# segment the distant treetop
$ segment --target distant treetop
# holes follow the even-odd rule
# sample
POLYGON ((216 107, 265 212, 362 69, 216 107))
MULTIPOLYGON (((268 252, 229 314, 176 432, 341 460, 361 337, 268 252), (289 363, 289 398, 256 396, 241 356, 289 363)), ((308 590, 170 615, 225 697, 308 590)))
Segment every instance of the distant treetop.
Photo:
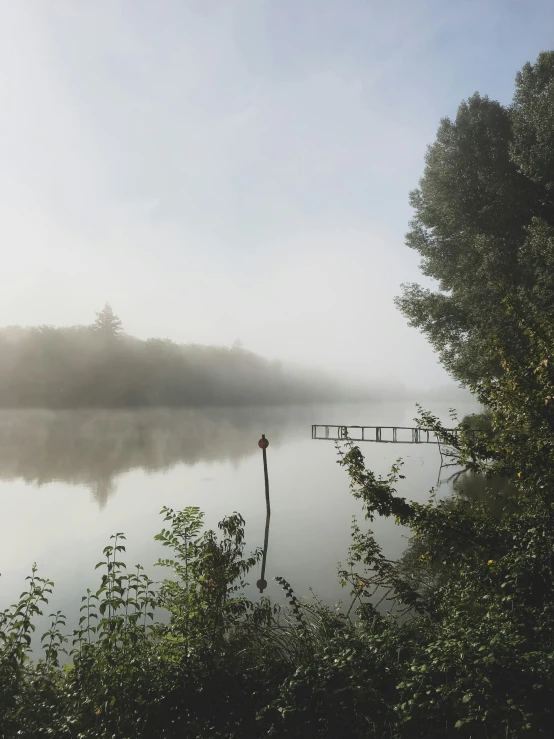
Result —
POLYGON ((109 302, 107 302, 101 311, 96 314, 96 319, 93 325, 93 329, 97 332, 108 337, 117 338, 123 333, 123 326, 122 322, 118 316, 114 314, 113 310, 109 302))

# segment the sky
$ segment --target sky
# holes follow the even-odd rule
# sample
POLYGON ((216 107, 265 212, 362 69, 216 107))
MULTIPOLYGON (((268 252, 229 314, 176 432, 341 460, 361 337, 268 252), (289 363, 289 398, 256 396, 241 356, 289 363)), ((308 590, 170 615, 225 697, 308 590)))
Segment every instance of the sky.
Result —
POLYGON ((477 91, 506 103, 511 99, 516 70, 553 44, 554 14, 549 0, 147 0, 0 0, 0 245, 0 325, 87 324, 108 300, 129 333, 142 337, 159 336, 183 342, 231 345, 236 340, 265 356, 309 365, 338 377, 357 377, 430 389, 450 382, 423 336, 410 327, 392 303, 403 282, 429 284, 418 272, 419 257, 403 244, 410 217, 408 197, 422 173, 424 155, 442 116, 453 117, 460 102, 477 91))

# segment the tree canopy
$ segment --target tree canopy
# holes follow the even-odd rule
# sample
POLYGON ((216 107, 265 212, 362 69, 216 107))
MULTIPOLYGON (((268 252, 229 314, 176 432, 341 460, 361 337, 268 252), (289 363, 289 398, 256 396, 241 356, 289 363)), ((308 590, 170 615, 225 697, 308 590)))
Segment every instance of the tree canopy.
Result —
POLYGON ((233 347, 178 344, 168 339, 153 338, 142 340, 124 333, 122 322, 107 303, 92 325, 60 328, 45 326, 27 328, 11 327, 0 330, 0 407, 55 408, 94 407, 112 408, 150 406, 180 407, 290 404, 317 401, 360 398, 361 391, 342 388, 322 376, 312 373, 307 377, 245 349, 235 342, 233 347))
POLYGON ((454 120, 443 118, 435 141, 427 151, 424 173, 418 188, 409 195, 414 214, 406 244, 420 254, 422 274, 437 281, 437 290, 416 284, 404 285, 397 304, 411 324, 424 332, 445 366, 457 380, 467 385, 498 372, 500 359, 488 355, 485 349, 493 333, 507 343, 514 344, 513 327, 498 306, 509 295, 518 295, 519 309, 548 311, 554 308, 554 62, 554 52, 541 53, 535 64, 526 64, 516 78, 516 88, 512 104, 505 106, 477 93, 461 104, 454 120))
POLYGON ((97 317, 93 325, 94 331, 108 338, 119 338, 123 331, 123 324, 119 317, 115 315, 109 302, 107 302, 102 310, 96 314, 97 317))

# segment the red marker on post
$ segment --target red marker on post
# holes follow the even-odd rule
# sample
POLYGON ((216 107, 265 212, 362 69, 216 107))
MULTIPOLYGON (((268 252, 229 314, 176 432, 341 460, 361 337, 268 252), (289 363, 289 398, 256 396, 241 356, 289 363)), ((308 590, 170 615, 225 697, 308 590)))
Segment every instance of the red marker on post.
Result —
POLYGON ((262 436, 257 445, 262 449, 265 487, 266 507, 266 521, 263 552, 261 577, 256 584, 261 594, 267 586, 267 583, 265 579, 265 572, 268 542, 270 514, 269 484, 268 479, 267 456, 266 451, 269 445, 269 441, 266 438, 264 433, 262 436))

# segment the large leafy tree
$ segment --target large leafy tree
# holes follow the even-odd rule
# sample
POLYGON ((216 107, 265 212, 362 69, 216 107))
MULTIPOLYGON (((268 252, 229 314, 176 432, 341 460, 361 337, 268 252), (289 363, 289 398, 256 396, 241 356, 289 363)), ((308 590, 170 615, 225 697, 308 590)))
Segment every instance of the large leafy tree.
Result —
POLYGON ((407 235, 407 244, 422 256, 421 268, 424 275, 438 281, 437 290, 415 284, 404 285, 397 304, 411 324, 424 332, 451 374, 464 385, 471 385, 500 371, 500 354, 488 350, 492 337, 513 348, 518 342, 519 329, 498 306, 518 295, 519 310, 527 315, 537 308, 544 312, 554 309, 554 87, 554 51, 540 54, 535 65, 527 64, 516 77, 516 89, 512 105, 507 107, 477 93, 459 106, 455 121, 446 118, 441 121, 435 142, 428 148, 424 173, 418 188, 409 195, 414 217, 407 235))

